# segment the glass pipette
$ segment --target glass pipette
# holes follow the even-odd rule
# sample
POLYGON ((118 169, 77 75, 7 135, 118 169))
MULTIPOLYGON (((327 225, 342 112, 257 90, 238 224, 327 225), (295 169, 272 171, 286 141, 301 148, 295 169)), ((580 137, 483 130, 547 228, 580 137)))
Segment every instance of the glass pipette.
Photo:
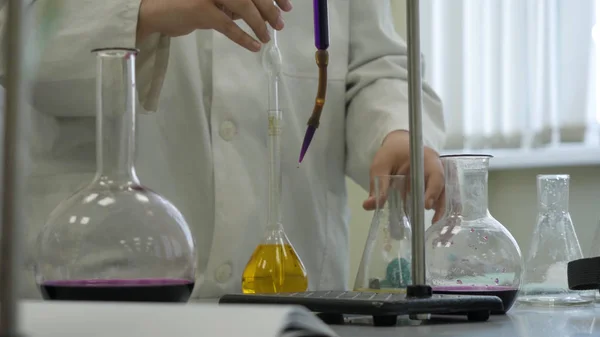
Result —
POLYGON ((317 50, 315 54, 316 62, 319 70, 319 74, 317 94, 313 111, 311 116, 308 121, 308 127, 303 142, 299 159, 299 163, 301 163, 309 147, 317 128, 319 127, 321 113, 325 102, 327 83, 327 68, 329 59, 329 55, 327 50, 329 46, 329 34, 328 11, 327 0, 313 0, 314 24, 314 39, 317 50))

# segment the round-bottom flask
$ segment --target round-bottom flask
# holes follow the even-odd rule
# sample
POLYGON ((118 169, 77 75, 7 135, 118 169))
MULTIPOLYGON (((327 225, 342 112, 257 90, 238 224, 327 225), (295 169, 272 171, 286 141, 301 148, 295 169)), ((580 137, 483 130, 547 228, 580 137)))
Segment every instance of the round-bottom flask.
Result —
POLYGON ((194 287, 196 264, 196 255, 193 237, 187 224, 180 212, 167 200, 141 185, 134 168, 135 124, 135 58, 137 51, 128 49, 96 49, 98 72, 97 91, 97 173, 92 182, 58 205, 50 215, 38 238, 38 252, 35 267, 35 276, 44 300, 187 302, 194 287))
POLYGON ((495 314, 505 313, 513 306, 520 286, 523 263, 519 246, 510 232, 488 212, 488 169, 490 156, 484 155, 465 156, 442 156, 446 179, 445 191, 446 199, 446 210, 444 216, 426 231, 426 260, 427 280, 436 294, 493 295, 498 296, 503 302, 504 310, 495 314))

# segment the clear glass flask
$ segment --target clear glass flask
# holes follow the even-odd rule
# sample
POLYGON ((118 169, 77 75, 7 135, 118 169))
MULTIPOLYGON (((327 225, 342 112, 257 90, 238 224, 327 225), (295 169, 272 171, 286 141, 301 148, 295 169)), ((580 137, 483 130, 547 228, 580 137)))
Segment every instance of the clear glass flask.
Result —
POLYGON ((244 270, 242 277, 242 292, 246 294, 285 293, 306 291, 308 287, 308 277, 304 266, 301 260, 284 231, 282 223, 281 208, 281 151, 282 111, 280 107, 280 94, 279 89, 282 66, 282 57, 277 42, 277 34, 275 30, 270 29, 272 39, 263 51, 263 65, 268 75, 269 84, 268 97, 268 133, 269 159, 268 222, 262 241, 257 247, 250 258, 244 270))
POLYGON ((538 201, 538 214, 536 226, 534 230, 529 252, 525 264, 526 268, 523 277, 523 285, 520 291, 518 299, 519 303, 540 306, 563 306, 586 305, 593 302, 593 291, 580 291, 570 290, 568 286, 567 269, 568 262, 583 258, 582 251, 569 212, 569 189, 570 179, 569 175, 537 175, 538 201))
POLYGON ((442 156, 446 179, 445 191, 446 199, 446 208, 444 216, 426 231, 426 260, 427 280, 436 294, 493 295, 497 296, 503 301, 504 311, 493 314, 502 314, 509 310, 515 301, 520 285, 523 263, 519 246, 509 231, 491 215, 488 209, 488 172, 490 155, 457 155, 455 156, 442 156))
POLYGON ((412 234, 409 220, 405 212, 407 192, 406 176, 394 175, 396 176, 375 176, 375 195, 382 196, 376 200, 376 207, 354 286, 354 291, 369 292, 405 293, 407 286, 411 284, 411 242, 412 234))
POLYGON ((59 204, 50 215, 38 238, 38 249, 35 267, 35 277, 45 300, 123 301, 187 302, 194 287, 196 267, 196 251, 193 236, 182 214, 167 199, 141 185, 134 167, 136 106, 135 69, 136 50, 122 48, 94 49, 97 60, 97 171, 92 182, 59 204))
MULTIPOLYGON (((600 220, 599 222, 598 220, 597 225, 592 242, 592 244, 589 250, 589 253, 587 257, 591 258, 594 257, 599 257, 600 255, 600 244, 597 243, 600 242, 600 220)), ((597 289, 596 291, 595 289, 593 298, 596 302, 600 302, 600 293, 597 289)))

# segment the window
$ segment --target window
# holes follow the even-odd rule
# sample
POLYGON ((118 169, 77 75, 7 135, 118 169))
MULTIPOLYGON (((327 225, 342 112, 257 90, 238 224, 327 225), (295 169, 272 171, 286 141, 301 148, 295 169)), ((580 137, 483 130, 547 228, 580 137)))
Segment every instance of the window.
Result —
POLYGON ((596 26, 600 0, 421 0, 422 47, 427 67, 425 78, 443 99, 447 122, 447 145, 445 153, 482 152, 494 155, 496 168, 530 167, 565 165, 600 164, 600 110, 596 102, 599 92, 600 70, 596 66, 599 55, 596 51, 596 41, 600 41, 600 32, 596 26))

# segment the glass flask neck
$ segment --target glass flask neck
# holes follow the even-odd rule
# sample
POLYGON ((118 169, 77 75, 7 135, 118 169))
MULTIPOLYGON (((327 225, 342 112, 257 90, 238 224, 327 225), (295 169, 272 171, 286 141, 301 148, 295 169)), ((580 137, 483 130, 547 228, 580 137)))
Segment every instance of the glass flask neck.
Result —
POLYGON ((538 207, 540 213, 565 213, 569 211, 569 185, 570 179, 568 175, 541 175, 537 177, 538 207))
POLYGON ((488 179, 489 157, 485 156, 477 157, 455 157, 441 158, 444 165, 446 181, 445 189, 446 201, 446 216, 459 216, 467 221, 489 216, 488 205, 488 179))
POLYGON ((281 208, 282 186, 281 155, 282 111, 280 105, 280 76, 282 63, 282 59, 280 51, 278 47, 276 31, 271 28, 269 30, 272 37, 271 41, 263 51, 263 67, 268 76, 268 145, 269 151, 268 210, 268 226, 282 229, 281 224, 281 208))
POLYGON ((375 176, 375 195, 380 197, 376 199, 376 208, 377 212, 382 212, 387 215, 392 223, 402 223, 404 218, 406 217, 405 208, 406 204, 405 200, 409 197, 406 182, 406 176, 395 175, 393 176, 375 176))
POLYGON ((104 49, 95 52, 97 57, 97 152, 97 169, 95 182, 112 185, 135 184, 139 183, 134 167, 135 145, 136 92, 135 83, 135 65, 136 51, 125 49, 104 49))
POLYGON ((285 233, 284 229, 281 223, 277 223, 273 224, 269 224, 265 231, 265 236, 263 239, 263 244, 274 244, 287 243, 287 237, 285 233))

